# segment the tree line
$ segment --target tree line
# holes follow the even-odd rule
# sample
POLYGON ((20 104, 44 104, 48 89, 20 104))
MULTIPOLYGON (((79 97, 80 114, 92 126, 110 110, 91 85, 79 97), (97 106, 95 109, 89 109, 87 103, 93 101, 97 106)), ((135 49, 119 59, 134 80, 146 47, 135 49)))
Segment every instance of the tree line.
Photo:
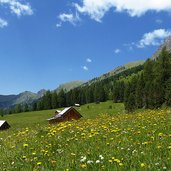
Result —
MULTIPOLYGON (((113 100, 114 96, 114 87, 117 82, 119 79, 127 77, 129 75, 137 73, 143 69, 143 66, 137 66, 137 67, 130 69, 127 70, 116 75, 112 77, 107 78, 103 80, 99 81, 94 80, 94 82, 92 83, 83 85, 73 89, 68 92, 62 89, 59 93, 47 91, 45 95, 38 101, 32 104, 32 110, 39 110, 54 109, 62 107, 71 106, 72 106, 77 103, 82 105, 84 104, 96 102, 95 103, 103 102, 109 100, 113 100)), ((124 91, 122 90, 123 91, 119 93, 123 95, 124 91)))

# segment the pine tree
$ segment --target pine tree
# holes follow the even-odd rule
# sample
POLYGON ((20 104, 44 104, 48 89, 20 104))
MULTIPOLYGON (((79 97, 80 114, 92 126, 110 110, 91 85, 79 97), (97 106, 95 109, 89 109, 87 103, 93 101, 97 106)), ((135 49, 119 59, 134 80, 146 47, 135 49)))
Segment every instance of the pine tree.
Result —
POLYGON ((136 107, 135 102, 136 104, 135 99, 135 95, 132 91, 131 93, 131 83, 128 83, 126 86, 125 92, 124 95, 124 100, 125 110, 129 112, 133 112, 135 109, 135 105, 136 107))
POLYGON ((119 102, 123 102, 124 100, 124 96, 125 86, 125 82, 124 81, 120 81, 119 88, 119 102))
POLYGON ((54 91, 51 95, 51 105, 53 109, 58 108, 58 96, 56 92, 54 91))
POLYGON ((136 107, 138 108, 142 108, 144 105, 144 87, 145 85, 143 75, 142 73, 138 78, 136 88, 135 98, 136 102, 136 107))
POLYGON ((50 96, 52 96, 50 91, 47 91, 45 95, 44 94, 42 101, 43 99, 43 106, 45 110, 47 109, 51 109, 52 108, 51 103, 51 101, 52 97, 50 96))
POLYGON ((113 94, 111 89, 109 89, 108 95, 107 99, 108 97, 108 100, 113 100, 113 94))
POLYGON ((120 91, 119 83, 117 80, 115 83, 114 81, 113 92, 113 100, 114 102, 118 102, 119 100, 119 89, 120 91))
POLYGON ((0 116, 3 117, 4 115, 4 110, 2 109, 0 109, 0 116))
POLYGON ((130 85, 129 81, 126 85, 126 86, 124 94, 124 102, 125 110, 128 110, 128 105, 130 93, 130 85))
POLYGON ((144 67, 144 80, 145 84, 144 91, 144 100, 145 106, 146 108, 150 108, 152 106, 153 96, 153 91, 152 86, 154 78, 154 61, 153 61, 150 59, 149 59, 145 62, 144 67))
POLYGON ((32 111, 36 111, 37 109, 37 103, 35 101, 32 106, 32 111))
POLYGON ((166 51, 166 47, 164 47, 156 62, 156 74, 155 72, 157 79, 157 80, 161 81, 163 84, 164 87, 164 83, 171 77, 171 61, 170 63, 171 59, 170 60, 171 56, 167 50, 166 51))
POLYGON ((25 103, 24 106, 24 110, 22 111, 27 112, 29 111, 29 107, 27 103, 25 103))
POLYGON ((134 93, 130 93, 129 97, 128 95, 127 109, 128 112, 132 112, 136 109, 135 100, 135 94, 134 93))
POLYGON ((63 107, 66 106, 66 100, 65 96, 66 98, 65 93, 63 89, 58 93, 58 101, 59 107, 63 107))
POLYGON ((154 91, 155 107, 160 107, 165 101, 165 96, 166 84, 167 80, 171 77, 171 67, 170 60, 169 56, 170 56, 167 50, 166 51, 166 47, 164 47, 156 62, 155 68, 154 72, 155 71, 154 91))
POLYGON ((97 84, 94 88, 94 102, 99 102, 100 101, 99 96, 99 92, 97 84))
POLYGON ((166 83, 166 87, 165 96, 165 101, 167 105, 171 107, 171 78, 169 78, 166 83))
POLYGON ((21 104, 17 104, 15 107, 15 113, 21 113, 22 111, 22 109, 21 104))
POLYGON ((44 108, 43 104, 43 100, 41 100, 37 102, 37 108, 38 112, 39 110, 43 110, 44 108))

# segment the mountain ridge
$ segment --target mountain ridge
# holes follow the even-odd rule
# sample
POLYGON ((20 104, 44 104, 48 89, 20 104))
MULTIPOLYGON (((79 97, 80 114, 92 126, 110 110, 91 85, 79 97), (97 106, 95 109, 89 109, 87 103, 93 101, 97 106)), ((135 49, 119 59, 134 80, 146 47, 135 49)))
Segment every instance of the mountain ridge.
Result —
POLYGON ((90 80, 83 84, 83 86, 92 84, 93 83, 97 81, 99 81, 103 80, 112 76, 114 76, 118 74, 131 68, 136 67, 140 65, 143 65, 145 61, 143 60, 138 60, 140 61, 136 61, 130 62, 121 66, 119 66, 112 70, 100 76, 90 80))
POLYGON ((151 59, 156 60, 154 59, 158 58, 159 55, 164 47, 166 47, 166 49, 170 54, 171 52, 171 35, 164 40, 164 41, 159 47, 156 52, 152 55, 151 59))
MULTIPOLYGON (((0 95, 0 108, 9 108, 18 104, 23 104, 25 103, 30 104, 39 99, 45 94, 47 90, 43 89, 40 90, 36 93, 34 93, 30 91, 25 91, 20 93, 16 95, 15 94, 11 95, 0 95)), ((61 89, 65 89, 63 90, 68 91, 79 86, 85 82, 86 81, 82 81, 76 80, 78 81, 73 81, 59 85, 55 90, 52 90, 57 92, 58 93, 61 89)))

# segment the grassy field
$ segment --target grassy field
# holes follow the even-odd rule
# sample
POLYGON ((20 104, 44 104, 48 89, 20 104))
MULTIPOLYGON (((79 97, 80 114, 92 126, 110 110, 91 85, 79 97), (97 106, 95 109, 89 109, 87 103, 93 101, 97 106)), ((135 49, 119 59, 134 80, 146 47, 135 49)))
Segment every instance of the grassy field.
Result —
MULTIPOLYGON (((15 114, 5 116, 0 118, 2 120, 7 120, 13 129, 18 129, 18 128, 34 126, 38 124, 41 125, 47 125, 48 123, 47 119, 53 116, 55 109, 51 110, 46 110, 42 111, 30 112, 15 114)), ((94 118, 98 116, 99 115, 106 113, 110 115, 114 115, 120 113, 124 113, 124 108, 123 104, 119 103, 113 103, 112 101, 109 101, 98 104, 92 103, 93 104, 84 105, 78 108, 76 108, 83 116, 84 119, 90 118, 94 118)))
POLYGON ((84 118, 78 121, 71 122, 67 122, 52 126, 48 125, 46 119, 52 115, 53 111, 45 111, 12 115, 5 118, 10 122, 13 127, 7 131, 0 132, 0 160, 1 170, 18 171, 39 171, 43 170, 48 171, 78 171, 82 170, 91 171, 112 171, 119 170, 123 171, 152 170, 171 170, 171 110, 159 110, 153 111, 149 110, 133 113, 135 114, 124 114, 124 109, 122 104, 114 104, 111 102, 105 102, 107 103, 85 105, 80 108, 80 112, 83 114, 84 118))

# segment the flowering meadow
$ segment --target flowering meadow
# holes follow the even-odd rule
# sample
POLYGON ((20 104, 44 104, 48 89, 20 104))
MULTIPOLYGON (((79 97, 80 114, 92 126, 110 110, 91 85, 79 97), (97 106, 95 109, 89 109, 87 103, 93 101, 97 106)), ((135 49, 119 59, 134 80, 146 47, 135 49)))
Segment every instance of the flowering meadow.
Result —
POLYGON ((119 170, 123 171, 156 170, 171 170, 171 111, 167 110, 147 110, 130 114, 118 114, 111 116, 104 114, 95 118, 89 119, 82 119, 78 121, 67 122, 56 125, 37 125, 34 127, 27 127, 16 130, 11 130, 0 132, 0 166, 1 166, 0 170, 5 171, 78 171, 82 170, 93 171, 115 171, 119 170))

